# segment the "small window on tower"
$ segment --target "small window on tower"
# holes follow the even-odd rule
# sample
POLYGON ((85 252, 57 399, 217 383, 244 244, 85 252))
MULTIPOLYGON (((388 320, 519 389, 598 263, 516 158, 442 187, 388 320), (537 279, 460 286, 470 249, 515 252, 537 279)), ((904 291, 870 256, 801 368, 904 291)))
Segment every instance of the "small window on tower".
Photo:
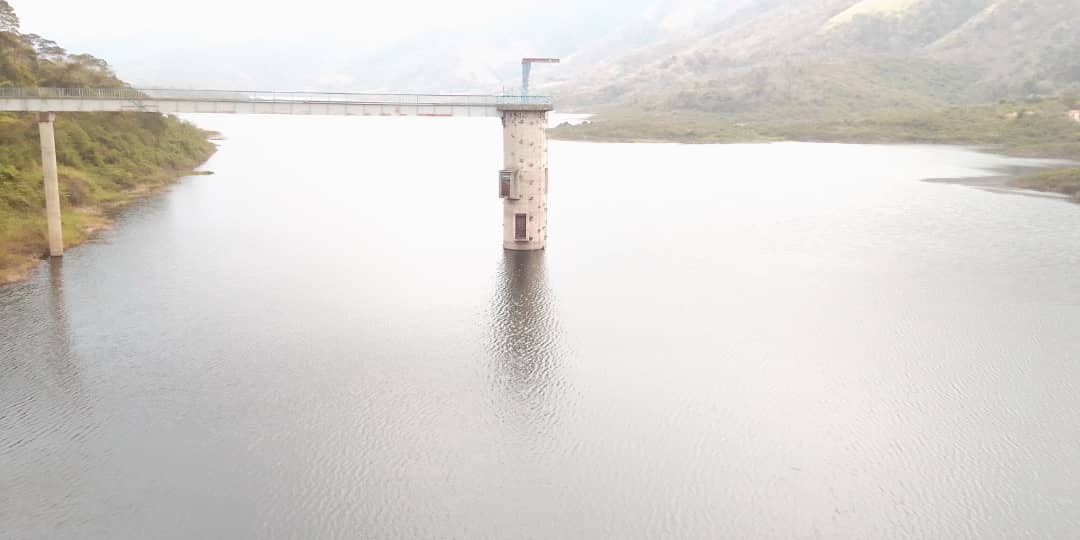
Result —
POLYGON ((513 172, 509 170, 501 170, 499 176, 499 192, 501 198, 512 198, 512 194, 513 172))
POLYGON ((520 214, 515 214, 515 240, 520 241, 524 241, 528 240, 527 227, 527 214, 518 213, 520 214))

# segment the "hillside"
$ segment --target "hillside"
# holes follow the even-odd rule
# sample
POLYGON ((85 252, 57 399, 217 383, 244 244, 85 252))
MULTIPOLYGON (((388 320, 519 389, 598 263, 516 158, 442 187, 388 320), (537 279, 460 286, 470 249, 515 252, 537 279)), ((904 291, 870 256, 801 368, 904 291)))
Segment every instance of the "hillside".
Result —
POLYGON ((670 36, 628 52, 591 70, 563 91, 563 100, 581 108, 631 107, 643 110, 691 110, 757 118, 793 117, 824 118, 852 112, 940 108, 955 105, 974 104, 1033 95, 1053 95, 1080 85, 1080 5, 1070 0, 742 0, 734 3, 705 2, 694 31, 670 36), (734 6, 738 9, 716 11, 717 4, 734 6))
MULTIPOLYGON (((160 115, 113 113, 65 113, 57 116, 55 125, 62 200, 65 244, 69 246, 82 242, 95 230, 108 225, 104 210, 170 182, 205 161, 214 151, 205 132, 177 119, 160 115)), ((43 187, 36 115, 0 113, 0 283, 9 282, 22 276, 47 250, 43 187)), ((69 54, 53 42, 39 36, 20 33, 17 18, 6 1, 0 0, 0 86, 116 87, 125 84, 115 77, 106 62, 88 55, 69 54)))
MULTIPOLYGON (((554 130, 555 138, 582 140, 716 142, 791 140, 861 143, 926 143, 974 145, 1012 154, 1080 160, 1080 124, 1068 118, 1080 105, 1080 2, 1066 0, 664 0, 679 7, 691 23, 677 32, 662 33, 663 22, 638 22, 639 36, 664 36, 584 72, 562 90, 561 103, 598 114, 590 124, 554 130)), ((1080 169, 1069 168, 1016 179, 1019 187, 1069 194, 1080 200, 1080 169)))

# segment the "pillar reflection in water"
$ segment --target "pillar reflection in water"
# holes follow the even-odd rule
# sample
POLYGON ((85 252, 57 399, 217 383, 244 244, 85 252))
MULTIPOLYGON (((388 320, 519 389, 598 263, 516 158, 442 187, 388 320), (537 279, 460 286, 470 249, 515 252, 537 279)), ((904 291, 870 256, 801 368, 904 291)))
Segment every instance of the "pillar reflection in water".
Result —
POLYGON ((67 392, 69 397, 79 391, 79 373, 74 363, 71 331, 68 319, 68 311, 64 295, 64 277, 63 272, 64 260, 60 258, 52 258, 48 263, 49 278, 48 313, 49 330, 46 335, 47 341, 49 367, 53 372, 56 384, 67 392))
MULTIPOLYGON (((72 419, 77 412, 84 409, 82 377, 73 357, 74 351, 63 286, 63 258, 52 258, 42 270, 48 274, 39 274, 33 281, 14 286, 32 291, 23 301, 16 301, 21 317, 13 321, 0 321, 0 334, 11 333, 16 339, 0 340, 0 441, 17 442, 22 446, 37 445, 46 448, 71 434, 55 428, 52 423, 62 424, 72 419)), ((37 481, 33 476, 17 470, 12 483, 37 481)), ((0 477, 5 477, 4 460, 0 458, 0 477)))
POLYGON ((558 372, 559 363, 565 353, 556 311, 555 301, 546 281, 543 251, 514 251, 506 250, 504 254, 492 307, 491 320, 493 327, 490 349, 494 361, 493 376, 497 385, 516 402, 518 407, 531 412, 530 416, 548 414, 557 401, 554 395, 560 392, 564 384, 558 372))

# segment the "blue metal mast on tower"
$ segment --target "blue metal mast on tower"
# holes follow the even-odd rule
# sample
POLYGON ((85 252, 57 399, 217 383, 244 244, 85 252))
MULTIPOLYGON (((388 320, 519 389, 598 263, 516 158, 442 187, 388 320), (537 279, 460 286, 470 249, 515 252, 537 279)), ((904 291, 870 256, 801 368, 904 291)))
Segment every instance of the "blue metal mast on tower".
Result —
POLYGON ((532 64, 537 63, 545 63, 549 64, 560 63, 560 59, 554 58, 522 58, 522 96, 526 101, 529 96, 529 81, 532 64))

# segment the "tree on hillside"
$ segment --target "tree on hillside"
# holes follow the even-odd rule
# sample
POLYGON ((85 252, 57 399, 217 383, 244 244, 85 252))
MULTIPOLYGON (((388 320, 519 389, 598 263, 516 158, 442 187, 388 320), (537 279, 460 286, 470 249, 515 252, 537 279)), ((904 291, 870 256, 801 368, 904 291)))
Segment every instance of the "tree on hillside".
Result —
POLYGON ((61 61, 68 53, 54 41, 44 38, 36 34, 27 34, 22 37, 41 57, 54 62, 61 61))
POLYGON ((14 33, 18 33, 20 29, 20 21, 12 6, 5 0, 0 0, 0 31, 14 33))

